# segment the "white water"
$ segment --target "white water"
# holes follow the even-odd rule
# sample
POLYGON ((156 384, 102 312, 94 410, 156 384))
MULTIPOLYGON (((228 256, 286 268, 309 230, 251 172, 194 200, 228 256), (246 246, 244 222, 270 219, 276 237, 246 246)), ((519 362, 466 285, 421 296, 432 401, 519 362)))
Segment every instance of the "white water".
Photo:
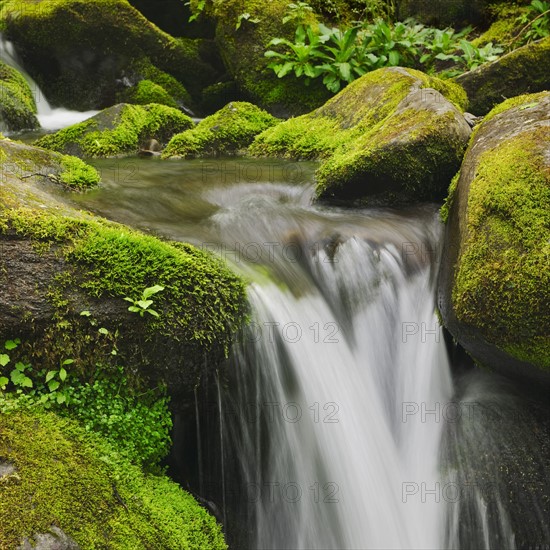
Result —
MULTIPOLYGON (((420 236, 436 247, 438 228, 434 218, 413 237, 407 224, 379 220, 351 229, 351 236, 338 246, 333 262, 323 248, 278 268, 284 275, 275 283, 264 278, 252 285, 249 292, 254 322, 234 361, 239 370, 238 393, 230 406, 241 412, 240 425, 228 436, 241 459, 248 500, 253 509, 255 529, 250 548, 421 549, 444 548, 446 504, 406 493, 413 487, 433 488, 440 477, 437 469, 442 423, 421 421, 420 414, 403 419, 404 407, 410 404, 430 410, 451 399, 452 387, 443 339, 434 312, 433 263, 419 257, 406 257, 404 244, 420 236), (388 241, 375 244, 363 235, 377 236, 382 225, 388 241), (264 420, 252 423, 248 413, 253 405, 264 420)), ((254 232, 257 242, 262 242, 263 222, 256 218, 254 232)), ((271 217, 271 241, 277 240, 276 221, 271 217)), ((310 234, 303 237, 310 242, 318 242, 320 235, 310 234)))
POLYGON ((36 83, 25 70, 19 61, 14 47, 12 43, 4 39, 0 33, 0 60, 18 70, 26 79, 31 89, 37 108, 37 117, 42 128, 46 130, 54 131, 82 121, 100 112, 96 110, 84 111, 83 112, 66 109, 62 107, 53 108, 49 103, 39 87, 36 83))

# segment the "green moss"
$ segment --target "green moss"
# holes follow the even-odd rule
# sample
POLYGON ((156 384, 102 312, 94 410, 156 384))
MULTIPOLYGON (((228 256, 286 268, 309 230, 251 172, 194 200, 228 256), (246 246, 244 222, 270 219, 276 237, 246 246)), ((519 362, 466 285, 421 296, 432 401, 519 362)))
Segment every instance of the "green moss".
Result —
POLYGON ((493 5, 492 9, 494 20, 489 29, 476 39, 472 41, 473 45, 477 47, 481 47, 489 43, 507 45, 513 40, 521 29, 523 25, 517 21, 518 17, 528 12, 528 7, 514 4, 503 3, 493 5))
POLYGON ((0 144, 0 161, 5 165, 6 175, 10 174, 21 179, 33 175, 37 177, 41 176, 57 183, 61 183, 70 188, 77 190, 81 190, 95 187, 100 181, 100 176, 95 169, 78 158, 26 145, 22 143, 4 139, 0 144))
POLYGON ((460 172, 458 172, 453 178, 449 187, 447 196, 443 205, 440 210, 440 218, 443 223, 447 223, 454 198, 458 185, 459 178, 460 176, 460 172))
POLYGON ((481 330, 487 340, 505 350, 516 358, 527 361, 543 369, 550 369, 550 305, 548 295, 550 280, 548 261, 550 254, 550 170, 545 159, 545 148, 550 139, 550 128, 540 127, 520 134, 483 153, 479 159, 474 179, 471 183, 468 198, 467 239, 463 245, 452 294, 453 305, 458 319, 481 330))
POLYGON ((439 115, 429 111, 407 110, 396 117, 395 110, 415 86, 438 90, 459 108, 463 108, 466 102, 464 90, 411 69, 381 69, 368 74, 353 82, 336 96, 312 113, 288 120, 259 134, 250 148, 251 154, 299 159, 324 159, 317 173, 317 196, 324 197, 336 193, 358 197, 367 191, 358 185, 366 172, 370 174, 369 185, 371 189, 382 188, 387 180, 388 198, 396 192, 390 182, 400 180, 402 190, 419 196, 433 196, 434 189, 439 188, 444 178, 451 178, 458 168, 464 145, 463 140, 448 137, 444 130, 454 115, 449 112, 439 115), (384 145, 399 133, 409 131, 410 142, 397 159, 394 151, 389 157, 384 145))
POLYGON ((146 475, 117 455, 104 441, 85 432, 74 422, 40 410, 0 415, 0 456, 14 465, 17 471, 13 476, 0 482, 0 514, 3 519, 0 529, 0 548, 16 548, 23 538, 39 533, 47 533, 52 525, 58 526, 78 543, 82 549, 103 548, 130 550, 155 548, 172 549, 189 548, 196 549, 205 548, 222 549, 226 548, 220 528, 215 521, 191 496, 165 477, 146 475))
POLYGON ((122 104, 110 108, 86 121, 61 130, 53 134, 45 136, 36 141, 35 145, 56 151, 71 153, 87 157, 109 157, 137 151, 141 142, 153 138, 165 144, 171 136, 193 126, 192 119, 175 109, 163 105, 151 104, 143 106, 122 104))
POLYGON ((186 131, 173 137, 162 154, 163 158, 178 157, 190 158, 200 156, 232 154, 246 148, 259 133, 276 124, 280 121, 254 105, 244 102, 232 102, 216 113, 202 120, 195 128, 186 131))
POLYGON ((61 161, 61 165, 63 169, 60 175, 60 179, 62 183, 70 187, 78 189, 83 189, 95 187, 100 181, 100 176, 95 168, 87 164, 80 159, 69 155, 64 155, 61 161))
POLYGON ((142 80, 137 84, 130 88, 121 96, 121 100, 128 103, 143 105, 154 103, 168 106, 176 109, 178 106, 174 98, 161 86, 149 80, 142 80))
MULTIPOLYGON (((535 94, 524 94, 506 100, 496 106, 484 117, 483 122, 484 124, 498 115, 512 108, 518 107, 523 110, 532 108, 538 105, 539 100, 548 95, 548 92, 542 92, 535 94)), ((477 131, 471 138, 472 142, 477 133, 477 131)), ((475 130, 479 130, 480 126, 475 130)))
POLYGON ((30 88, 24 77, 15 69, 0 61, 0 122, 5 126, 7 130, 14 131, 24 129, 34 129, 40 127, 36 115, 36 104, 30 88))
MULTIPOLYGON (((136 64, 145 63, 181 82, 190 93, 197 94, 204 87, 215 82, 217 75, 213 68, 199 57, 199 42, 186 39, 177 39, 162 31, 148 20, 125 0, 40 0, 3 0, 0 12, 0 26, 8 38, 22 46, 27 54, 26 67, 52 102, 81 110, 96 108, 105 104, 105 98, 114 96, 117 88, 116 81, 129 73, 136 64), (53 64, 60 69, 55 71, 47 70, 53 64), (108 59, 110 63, 98 63, 98 59, 108 59), (90 57, 87 52, 94 52, 90 57)), ((172 96, 171 90, 155 78, 145 74, 142 79, 148 79, 163 87, 172 96)))
POLYGON ((0 226, 43 243, 57 243, 59 251, 68 264, 71 286, 76 285, 91 297, 116 297, 122 299, 127 296, 137 299, 145 288, 158 284, 166 288, 155 300, 155 309, 162 315, 158 318, 148 319, 147 329, 151 334, 156 332, 178 341, 196 342, 207 349, 214 344, 228 350, 234 330, 242 324, 246 311, 244 282, 213 256, 190 245, 164 242, 158 239, 100 219, 80 219, 27 209, 5 210, 0 216, 0 226))
POLYGON ((550 89, 550 36, 544 39, 529 44, 511 52, 492 63, 481 66, 477 69, 463 74, 454 80, 463 86, 468 95, 470 104, 469 110, 476 115, 484 115, 505 99, 528 93, 534 93, 550 89))

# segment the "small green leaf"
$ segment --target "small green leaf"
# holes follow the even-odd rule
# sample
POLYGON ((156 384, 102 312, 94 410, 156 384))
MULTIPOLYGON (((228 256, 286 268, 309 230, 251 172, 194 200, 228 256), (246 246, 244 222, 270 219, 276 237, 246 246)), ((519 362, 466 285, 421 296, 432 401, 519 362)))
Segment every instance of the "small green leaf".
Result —
POLYGON ((150 314, 156 317, 159 317, 159 313, 157 311, 150 309, 145 310, 150 314))
POLYGON ((153 302, 152 300, 140 300, 136 302, 137 305, 143 309, 147 309, 153 302))
POLYGON ((59 388, 60 384, 60 382, 56 380, 53 380, 48 383, 48 387, 51 393, 52 392, 53 392, 59 388))
POLYGON ((51 380, 56 376, 58 371, 49 371, 46 376, 45 381, 47 383, 51 380))
POLYGON ((155 294, 164 290, 165 287, 164 287, 160 285, 154 285, 153 287, 149 287, 144 290, 142 296, 145 300, 146 299, 155 294))
POLYGON ((67 371, 63 368, 61 368, 59 372, 59 377, 61 381, 65 381, 67 377, 67 371))
POLYGON ((102 327, 98 329, 98 331, 100 334, 107 335, 109 334, 109 331, 105 328, 102 327))
POLYGON ((9 355, 5 354, 0 354, 0 366, 3 367, 7 365, 10 361, 10 359, 9 355))
POLYGON ((18 339, 14 340, 9 340, 5 342, 5 346, 4 346, 6 350, 12 350, 18 347, 20 340, 18 339))
POLYGON ((81 314, 79 315, 89 317, 91 316, 91 312, 87 310, 85 310, 79 313, 81 314))
POLYGON ((138 312, 138 314, 141 310, 141 309, 135 306, 131 306, 127 309, 132 312, 138 312))
POLYGON ((538 105, 538 102, 534 102, 532 103, 526 104, 519 107, 519 110, 523 110, 535 107, 538 105))
POLYGON ((9 383, 9 379, 6 377, 0 377, 0 387, 3 389, 5 389, 7 384, 9 383))
POLYGON ((56 399, 58 404, 61 404, 66 402, 66 397, 64 394, 60 393, 61 394, 58 394, 56 399))
POLYGON ((62 365, 69 365, 74 363, 74 359, 67 359, 63 361, 62 365))

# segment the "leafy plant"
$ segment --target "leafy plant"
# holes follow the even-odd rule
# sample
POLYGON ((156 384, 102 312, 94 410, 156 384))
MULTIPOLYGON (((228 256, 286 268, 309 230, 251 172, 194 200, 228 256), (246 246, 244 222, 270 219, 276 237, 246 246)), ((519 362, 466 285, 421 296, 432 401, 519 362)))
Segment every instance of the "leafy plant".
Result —
POLYGON ((238 30, 241 26, 243 22, 243 21, 247 21, 251 23, 256 24, 260 22, 260 19, 256 18, 252 18, 251 14, 249 13, 243 13, 238 16, 237 21, 235 28, 235 30, 238 30))
POLYGON ((516 43, 523 44, 546 37, 550 35, 550 2, 541 0, 533 0, 528 8, 527 12, 518 17, 516 21, 523 26, 516 36, 511 40, 509 47, 516 43))
POLYGON ((287 9, 286 15, 282 18, 283 25, 290 21, 295 21, 298 23, 303 23, 309 14, 313 14, 313 9, 308 3, 299 1, 300 2, 292 3, 288 4, 287 9))
POLYGON ((123 299, 133 304, 127 309, 132 312, 139 313, 142 318, 146 312, 156 317, 159 317, 159 313, 149 307, 153 304, 153 300, 150 299, 151 297, 164 289, 164 287, 159 285, 154 285, 153 287, 149 287, 144 290, 140 299, 136 300, 129 297, 126 297, 123 299))
POLYGON ((191 15, 188 20, 188 22, 192 22, 199 18, 202 13, 204 12, 206 4, 206 0, 198 0, 195 4, 191 1, 185 2, 184 5, 189 6, 191 11, 191 15))

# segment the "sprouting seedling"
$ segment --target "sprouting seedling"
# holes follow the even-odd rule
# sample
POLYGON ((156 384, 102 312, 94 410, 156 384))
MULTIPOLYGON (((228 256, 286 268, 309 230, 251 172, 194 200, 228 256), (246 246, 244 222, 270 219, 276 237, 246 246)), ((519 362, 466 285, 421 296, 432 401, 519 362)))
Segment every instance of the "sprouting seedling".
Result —
POLYGON ((153 304, 153 300, 149 299, 153 296, 164 289, 164 287, 159 285, 154 285, 156 286, 146 288, 142 293, 141 299, 135 300, 129 297, 125 297, 124 300, 130 302, 132 305, 128 307, 128 310, 132 312, 139 313, 143 317, 146 312, 156 317, 159 317, 159 313, 149 307, 153 304))

